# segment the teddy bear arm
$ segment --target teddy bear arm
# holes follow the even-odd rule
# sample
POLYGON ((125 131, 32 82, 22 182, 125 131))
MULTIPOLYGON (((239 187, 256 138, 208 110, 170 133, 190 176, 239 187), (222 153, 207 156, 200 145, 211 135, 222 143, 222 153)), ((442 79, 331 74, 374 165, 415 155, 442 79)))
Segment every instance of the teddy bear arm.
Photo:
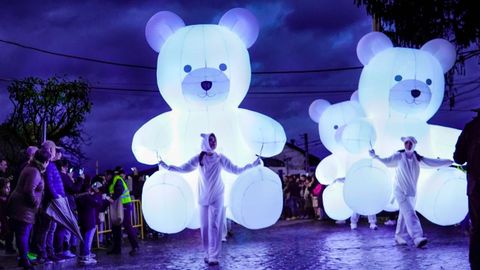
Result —
POLYGON ((132 143, 132 150, 136 158, 140 163, 152 165, 157 164, 161 157, 165 155, 173 141, 172 133, 173 121, 171 112, 167 112, 152 119, 143 125, 135 134, 132 143))
POLYGON ((286 141, 286 136, 283 127, 276 121, 269 117, 259 113, 243 109, 239 110, 238 117, 240 128, 243 136, 250 148, 258 155, 266 157, 274 156, 282 151, 286 141))

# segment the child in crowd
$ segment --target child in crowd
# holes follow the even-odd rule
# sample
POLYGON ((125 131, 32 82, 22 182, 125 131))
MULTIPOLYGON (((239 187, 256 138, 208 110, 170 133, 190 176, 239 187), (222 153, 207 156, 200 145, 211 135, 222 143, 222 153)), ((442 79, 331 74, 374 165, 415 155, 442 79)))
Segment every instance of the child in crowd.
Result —
POLYGON ((80 255, 77 262, 81 265, 93 265, 97 263, 95 259, 95 254, 91 253, 92 244, 96 229, 97 209, 102 206, 104 202, 99 189, 102 187, 101 181, 96 181, 98 178, 94 178, 92 186, 87 183, 83 184, 82 192, 77 197, 77 208, 80 228, 84 241, 80 247, 80 255))

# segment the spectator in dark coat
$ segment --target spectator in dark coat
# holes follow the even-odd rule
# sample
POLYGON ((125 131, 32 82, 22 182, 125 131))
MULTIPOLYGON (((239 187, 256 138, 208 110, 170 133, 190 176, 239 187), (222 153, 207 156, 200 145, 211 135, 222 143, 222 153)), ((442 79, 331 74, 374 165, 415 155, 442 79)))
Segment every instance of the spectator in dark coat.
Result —
POLYGON ((18 183, 9 200, 8 206, 8 210, 11 221, 12 228, 14 229, 16 238, 16 243, 19 253, 19 265, 27 269, 33 269, 27 256, 29 248, 28 242, 29 240, 30 232, 35 221, 35 217, 41 204, 44 187, 44 181, 41 174, 45 171, 51 157, 50 152, 43 150, 36 152, 34 159, 22 171, 19 178, 18 183))
POLYGON ((9 173, 8 168, 8 160, 7 162, 6 158, 0 157, 0 177, 9 179, 8 180, 8 181, 12 181, 13 180, 13 176, 9 173))
POLYGON ((21 159, 20 168, 19 166, 20 171, 23 170, 24 167, 28 165, 29 162, 33 159, 36 152, 37 150, 38 152, 38 147, 34 146, 29 146, 25 151, 21 159))
MULTIPOLYGON (((2 248, 6 248, 4 247, 9 245, 9 244, 7 240, 7 236, 10 232, 11 234, 11 229, 9 227, 7 216, 7 202, 10 192, 10 180, 9 182, 7 178, 0 177, 0 239, 4 241, 6 245, 1 247, 2 248)), ((11 242, 10 244, 10 248, 13 249, 11 242)))
POLYGON ((145 182, 145 178, 139 174, 138 170, 136 167, 132 167, 132 172, 133 192, 132 196, 133 195, 135 199, 141 200, 141 196, 143 188, 145 182))
POLYGON ((284 192, 289 193, 289 198, 287 201, 287 203, 290 209, 291 213, 291 218, 287 218, 287 220, 292 219, 292 220, 297 219, 297 218, 299 214, 298 208, 300 204, 300 192, 301 190, 298 182, 296 181, 300 180, 294 178, 287 184, 286 191, 284 192))
POLYGON ((471 121, 467 124, 459 137, 456 145, 456 149, 454 153, 454 160, 459 164, 467 163, 467 190, 469 209, 469 214, 471 221, 471 227, 469 257, 471 269, 480 269, 480 108, 473 110, 479 114, 471 121))
MULTIPOLYGON (((8 162, 5 158, 0 156, 0 177, 6 180, 6 181, 10 183, 10 188, 15 188, 16 184, 16 178, 13 177, 9 170, 8 162)), ((5 241, 5 253, 8 255, 16 254, 16 252, 14 248, 13 247, 13 232, 9 230, 6 229, 8 229, 8 225, 6 225, 4 229, 4 233, 3 238, 5 241)))

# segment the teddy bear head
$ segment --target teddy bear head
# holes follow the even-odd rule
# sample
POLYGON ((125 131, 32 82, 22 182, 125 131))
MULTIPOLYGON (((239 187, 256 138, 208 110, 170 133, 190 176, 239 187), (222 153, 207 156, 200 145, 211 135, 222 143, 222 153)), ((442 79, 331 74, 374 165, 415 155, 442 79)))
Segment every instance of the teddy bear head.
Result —
POLYGON ((449 42, 443 39, 436 39, 429 41, 419 49, 395 47, 387 36, 379 32, 372 32, 362 37, 357 46, 357 55, 360 61, 364 65, 359 82, 359 100, 368 117, 403 118, 411 118, 426 121, 434 115, 442 103, 444 94, 444 74, 455 64, 456 54, 454 46, 449 42))
POLYGON ((348 147, 344 147, 349 144, 345 142, 346 129, 349 129, 349 125, 356 122, 365 116, 363 111, 359 103, 352 100, 340 102, 341 103, 331 104, 327 101, 322 99, 317 99, 309 106, 309 114, 312 120, 317 123, 321 142, 330 152, 335 153, 348 151, 348 147))
POLYGON ((174 13, 167 11, 163 11, 156 14, 149 20, 146 26, 146 37, 149 44, 158 54, 157 67, 157 83, 162 96, 173 110, 211 110, 216 108, 237 107, 244 98, 248 90, 251 77, 250 61, 247 49, 254 43, 258 35, 259 29, 256 18, 250 11, 240 8, 236 8, 229 11, 222 16, 218 24, 207 24, 186 26, 182 19, 174 13))

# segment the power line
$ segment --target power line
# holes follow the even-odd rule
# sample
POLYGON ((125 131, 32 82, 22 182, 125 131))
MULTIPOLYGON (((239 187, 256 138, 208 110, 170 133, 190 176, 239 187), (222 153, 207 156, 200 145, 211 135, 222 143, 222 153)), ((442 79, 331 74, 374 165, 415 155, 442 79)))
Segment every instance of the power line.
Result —
MULTIPOLYGON (((352 93, 354 90, 342 89, 338 89, 336 90, 328 90, 298 91, 251 91, 247 93, 250 95, 300 95, 331 94, 352 93)), ((91 89, 100 91, 104 92, 113 91, 129 93, 158 93, 160 90, 148 89, 131 88, 113 87, 108 87, 99 85, 90 86, 91 89)), ((467 90, 455 95, 457 97, 462 96, 466 94, 471 93, 480 87, 480 84, 471 89, 467 90)), ((9 82, 13 81, 13 79, 0 78, 0 81, 9 82)), ((469 99, 467 98, 465 99, 457 100, 457 102, 461 102, 469 99)), ((469 83, 473 83, 480 79, 473 80, 469 83)))
POLYGON ((52 55, 81 60, 99 63, 104 64, 119 66, 133 68, 137 68, 151 70, 156 70, 156 67, 140 65, 135 64, 131 64, 116 62, 105 60, 93 58, 74 55, 57 52, 47 50, 26 45, 21 44, 17 42, 10 41, 2 39, 0 39, 0 42, 12 45, 26 49, 32 50, 43 53, 52 55))
MULTIPOLYGON (((0 42, 11 45, 16 46, 21 48, 35 51, 46 54, 86 61, 117 66, 132 68, 136 68, 150 70, 155 70, 158 68, 155 66, 150 66, 134 64, 117 62, 95 58, 81 56, 48 50, 19 43, 18 42, 1 39, 0 38, 0 42)), ((330 72, 341 71, 358 70, 364 68, 361 66, 352 66, 350 67, 328 68, 318 69, 296 70, 288 70, 266 71, 254 71, 251 73, 257 75, 278 74, 300 74, 315 73, 330 72)))
MULTIPOLYGON (((249 94, 262 95, 286 95, 307 94, 322 94, 345 93, 351 93, 354 91, 350 90, 327 90, 323 91, 251 91, 247 93, 249 94)), ((127 92, 139 92, 158 93, 159 91, 158 90, 146 89, 123 88, 114 87, 94 86, 90 86, 91 89, 102 90, 112 91, 127 92)))
POLYGON ((363 66, 353 66, 351 67, 330 68, 319 69, 301 70, 293 70, 273 71, 254 71, 251 73, 257 75, 272 74, 298 74, 313 73, 332 72, 339 71, 358 70, 363 68, 363 66))
MULTIPOLYGON (((340 90, 308 91, 251 91, 246 94, 253 95, 298 95, 321 94, 329 94, 348 93, 352 93, 354 90, 338 89, 340 90)), ((159 93, 159 90, 147 89, 129 88, 109 87, 96 85, 92 86, 89 86, 90 89, 99 91, 104 92, 122 92, 131 94, 138 93, 159 93)), ((0 81, 10 82, 14 80, 0 78, 0 81)))

